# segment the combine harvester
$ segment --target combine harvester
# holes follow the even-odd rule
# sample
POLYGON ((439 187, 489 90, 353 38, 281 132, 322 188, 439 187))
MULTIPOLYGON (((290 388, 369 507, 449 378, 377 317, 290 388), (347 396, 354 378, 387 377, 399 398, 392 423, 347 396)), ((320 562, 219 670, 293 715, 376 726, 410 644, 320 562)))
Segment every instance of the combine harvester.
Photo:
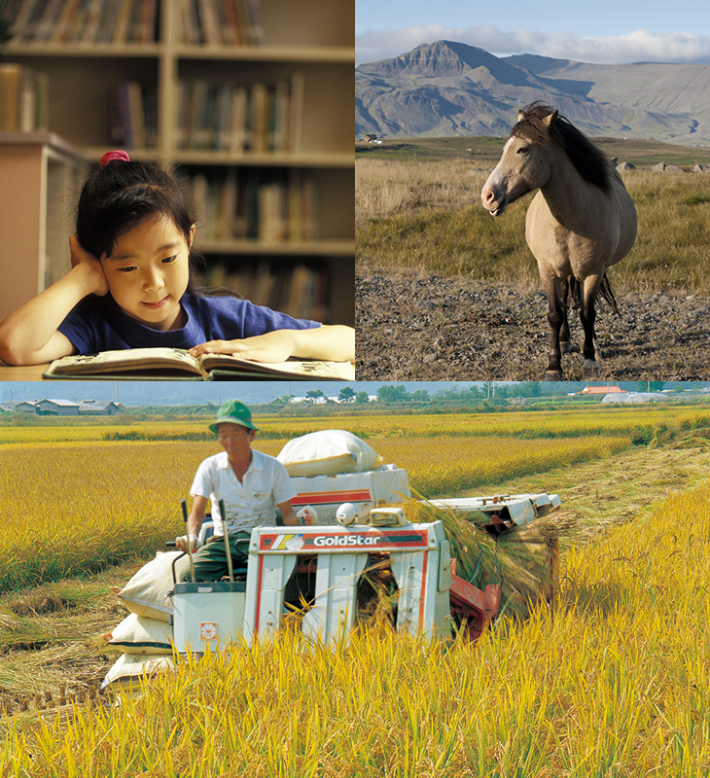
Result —
MULTIPOLYGON (((317 513, 317 524, 300 527, 259 527, 251 532, 247 569, 230 571, 230 580, 206 583, 190 581, 190 556, 179 552, 158 553, 117 595, 131 613, 107 638, 109 645, 124 652, 104 680, 103 688, 120 689, 143 675, 173 664, 180 654, 222 650, 232 641, 264 641, 288 623, 297 625, 307 639, 333 645, 345 643, 351 631, 367 620, 386 588, 387 618, 394 630, 446 640, 457 635, 475 641, 506 605, 505 563, 498 564, 498 549, 507 534, 514 534, 559 510, 559 497, 545 493, 428 501, 412 500, 406 471, 388 463, 362 472, 291 476, 298 493, 293 507, 317 513), (461 560, 461 544, 451 537, 456 524, 489 541, 476 559, 461 560), (489 570, 480 572, 483 550, 489 554, 489 570)), ((559 577, 557 539, 547 536, 541 544, 544 573, 533 578, 525 597, 552 602, 559 577)), ((200 539, 203 543, 211 533, 211 522, 204 521, 200 539)))

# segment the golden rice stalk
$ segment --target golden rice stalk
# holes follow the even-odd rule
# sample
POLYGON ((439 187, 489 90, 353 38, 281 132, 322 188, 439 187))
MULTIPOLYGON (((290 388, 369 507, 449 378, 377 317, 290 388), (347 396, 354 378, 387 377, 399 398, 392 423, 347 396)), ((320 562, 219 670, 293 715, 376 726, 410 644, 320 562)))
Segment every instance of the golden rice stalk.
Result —
POLYGON ((551 548, 561 536, 571 533, 576 525, 573 515, 554 510, 526 525, 517 525, 498 536, 492 536, 480 527, 490 521, 490 517, 482 512, 458 514, 449 508, 441 508, 424 501, 411 500, 404 504, 405 513, 411 522, 441 521, 450 544, 452 557, 456 559, 458 575, 481 589, 490 583, 500 583, 502 592, 500 613, 509 612, 521 617, 527 617, 531 605, 552 591, 551 548))

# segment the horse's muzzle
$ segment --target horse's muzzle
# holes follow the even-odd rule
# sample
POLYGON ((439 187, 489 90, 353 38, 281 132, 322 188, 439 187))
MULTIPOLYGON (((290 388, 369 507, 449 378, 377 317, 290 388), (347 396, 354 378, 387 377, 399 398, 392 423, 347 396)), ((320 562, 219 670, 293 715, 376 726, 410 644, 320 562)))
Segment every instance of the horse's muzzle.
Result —
POLYGON ((481 200, 484 207, 494 217, 503 213, 507 202, 507 197, 497 187, 491 186, 487 183, 481 194, 481 200))

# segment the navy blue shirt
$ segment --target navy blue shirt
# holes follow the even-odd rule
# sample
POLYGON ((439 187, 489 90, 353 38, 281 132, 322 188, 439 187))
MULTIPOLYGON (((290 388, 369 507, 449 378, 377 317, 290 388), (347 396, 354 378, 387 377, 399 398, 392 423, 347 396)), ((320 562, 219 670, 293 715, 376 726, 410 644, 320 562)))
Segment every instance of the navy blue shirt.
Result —
POLYGON ((229 340, 246 338, 281 329, 307 329, 320 327, 316 321, 297 319, 262 306, 257 306, 246 300, 228 296, 205 297, 189 294, 183 296, 181 304, 187 316, 187 322, 182 329, 163 331, 153 329, 124 314, 108 293, 104 298, 90 295, 75 306, 57 329, 71 341, 77 354, 91 354, 103 351, 132 348, 161 347, 188 349, 207 341, 218 339, 229 340))

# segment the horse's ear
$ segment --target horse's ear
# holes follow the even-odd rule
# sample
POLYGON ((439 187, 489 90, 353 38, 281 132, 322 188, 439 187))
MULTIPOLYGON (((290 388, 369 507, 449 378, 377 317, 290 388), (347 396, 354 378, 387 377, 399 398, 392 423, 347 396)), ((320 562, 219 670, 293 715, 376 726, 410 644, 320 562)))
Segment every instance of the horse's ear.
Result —
POLYGON ((520 122, 524 120, 525 118, 525 114, 523 110, 519 110, 517 117, 517 121, 520 122))
POLYGON ((555 110, 543 120, 544 125, 548 130, 553 124, 558 116, 558 110, 555 110))

